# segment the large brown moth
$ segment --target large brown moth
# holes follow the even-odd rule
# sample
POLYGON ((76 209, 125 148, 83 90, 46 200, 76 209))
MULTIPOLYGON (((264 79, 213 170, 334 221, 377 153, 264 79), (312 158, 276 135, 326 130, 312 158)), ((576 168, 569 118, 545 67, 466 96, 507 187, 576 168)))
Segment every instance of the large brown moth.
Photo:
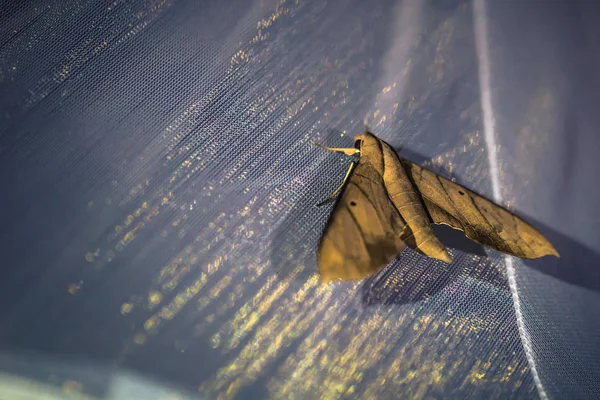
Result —
POLYGON ((359 156, 358 162, 352 162, 342 184, 325 202, 332 199, 340 192, 337 202, 325 228, 318 250, 318 267, 322 282, 326 283, 337 280, 354 280, 369 276, 388 264, 406 245, 429 257, 450 263, 453 259, 432 229, 431 224, 444 224, 461 231, 472 241, 510 255, 526 259, 534 259, 549 255, 560 257, 551 243, 535 228, 506 209, 464 187, 400 157, 391 146, 365 129, 363 133, 356 135, 354 139, 354 148, 331 148, 319 145, 326 150, 359 156))

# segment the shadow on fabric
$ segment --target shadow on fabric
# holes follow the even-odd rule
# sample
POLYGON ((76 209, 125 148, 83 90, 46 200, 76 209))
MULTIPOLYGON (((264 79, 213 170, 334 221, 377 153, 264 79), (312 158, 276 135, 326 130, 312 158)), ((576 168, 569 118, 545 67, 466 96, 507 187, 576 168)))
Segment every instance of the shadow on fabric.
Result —
MULTIPOLYGON (((460 278, 469 278, 490 284, 502 290, 509 291, 502 254, 493 250, 487 256, 483 247, 467 239, 462 232, 445 226, 436 225, 434 229, 441 240, 451 250, 454 260, 450 265, 431 259, 406 247, 393 262, 374 275, 364 280, 361 289, 364 306, 414 303, 427 299, 449 287, 460 278)), ((304 282, 317 272, 316 259, 316 250, 328 217, 332 211, 332 205, 315 209, 315 204, 320 200, 314 192, 322 192, 317 190, 308 193, 295 204, 276 232, 272 243, 271 263, 280 279, 290 279, 299 283, 304 282)), ((600 292, 600 272, 596 267, 600 262, 599 254, 574 240, 526 216, 521 216, 539 230, 554 244, 562 258, 546 257, 535 260, 523 260, 528 267, 574 285, 600 292)), ((402 156, 420 165, 428 159, 403 148, 402 156)), ((320 188, 325 184, 324 179, 317 178, 314 182, 309 182, 308 187, 320 188)), ((435 170, 439 174, 448 175, 440 170, 435 170)))

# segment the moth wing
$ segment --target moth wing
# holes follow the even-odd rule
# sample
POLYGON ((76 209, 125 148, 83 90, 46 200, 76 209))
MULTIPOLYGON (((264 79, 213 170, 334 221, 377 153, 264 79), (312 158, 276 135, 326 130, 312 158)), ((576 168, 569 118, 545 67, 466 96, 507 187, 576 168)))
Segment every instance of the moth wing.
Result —
POLYGON ((456 229, 462 230, 468 238, 476 242, 507 254, 526 259, 534 259, 549 255, 559 257, 558 253, 551 243, 535 228, 520 218, 504 208, 464 187, 436 174, 403 158, 401 160, 408 174, 423 198, 424 204, 434 224, 444 224, 456 229))
POLYGON ((380 174, 367 163, 358 163, 339 196, 319 244, 318 265, 322 281, 326 283, 335 280, 354 280, 366 277, 374 273, 386 265, 403 249, 404 245, 400 237, 405 225, 398 212, 389 198, 380 174))

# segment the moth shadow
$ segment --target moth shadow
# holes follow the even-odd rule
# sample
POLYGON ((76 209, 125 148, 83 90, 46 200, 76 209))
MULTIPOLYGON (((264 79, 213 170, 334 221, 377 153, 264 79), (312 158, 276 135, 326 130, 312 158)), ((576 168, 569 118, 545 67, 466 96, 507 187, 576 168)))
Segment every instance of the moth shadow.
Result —
MULTIPOLYGON (((434 225, 434 230, 440 239, 451 251, 454 261, 448 264, 427 257, 406 247, 386 268, 363 281, 361 291, 363 304, 367 306, 382 305, 397 305, 417 302, 428 299, 444 289, 453 287, 459 280, 466 278, 480 282, 485 282, 500 290, 509 291, 502 254, 494 251, 488 254, 483 247, 467 239, 462 232, 442 225, 434 225)), ((328 218, 333 210, 333 202, 321 208, 314 208, 316 204, 333 191, 343 176, 344 167, 336 157, 328 157, 318 166, 319 170, 325 171, 306 183, 307 191, 295 203, 275 232, 272 243, 270 260, 278 278, 291 281, 301 285, 317 273, 316 259, 318 244, 328 218), (336 172, 330 175, 339 175, 339 180, 324 178, 334 167, 336 172)), ((555 245, 561 255, 560 259, 546 257, 536 260, 524 260, 525 265, 569 283, 595 290, 600 290, 600 270, 595 268, 600 262, 600 254, 561 234, 523 215, 555 245)), ((406 149, 401 149, 401 156, 421 165, 429 159, 406 149)), ((332 132, 326 145, 343 147, 351 145, 347 138, 340 140, 332 132)), ((428 166, 437 173, 448 175, 444 171, 428 166)))
MULTIPOLYGON (((548 257, 532 260, 523 260, 525 265, 540 272, 554 277, 562 281, 584 288, 600 292, 600 269, 596 266, 600 265, 600 252, 587 246, 572 238, 532 218, 516 212, 523 218, 530 223, 549 239, 560 254, 560 258, 548 257)), ((485 254, 484 248, 470 241, 460 232, 444 226, 446 233, 437 232, 440 238, 447 246, 461 249, 474 254, 475 249, 466 243, 459 244, 458 241, 465 240, 478 247, 485 254)), ((414 162, 421 164, 429 160, 425 157, 408 150, 402 150, 402 156, 414 162)), ((436 171, 435 167, 427 166, 438 173, 448 175, 440 169, 436 171)), ((434 225, 434 230, 441 227, 434 225)))
MULTIPOLYGON (((462 232, 443 226, 435 226, 434 229, 442 241, 452 249, 456 261, 450 265, 435 261, 409 249, 403 250, 391 265, 363 282, 363 304, 376 304, 384 302, 414 302, 428 298, 451 283, 464 273, 476 278, 502 287, 505 281, 501 269, 489 262, 483 247, 465 238, 462 232), (390 286, 390 282, 396 283, 390 286)), ((318 209, 314 206, 329 195, 341 181, 345 169, 349 162, 348 158, 331 156, 318 165, 318 169, 326 172, 317 174, 305 185, 308 189, 294 204, 274 233, 271 245, 270 259, 272 267, 280 280, 289 280, 296 285, 301 285, 317 273, 316 250, 325 225, 333 209, 334 201, 318 209), (327 173, 335 169, 336 173, 327 173)), ((330 130, 324 140, 330 146, 346 147, 351 145, 347 137, 342 138, 338 131, 330 130)), ((410 152, 403 149, 403 156, 409 158, 410 152)), ((410 160, 417 161, 425 161, 414 156, 410 160)))
MULTIPOLYGON (((461 231, 444 236, 434 227, 441 241, 451 250, 454 261, 450 264, 430 259, 407 248, 393 262, 384 269, 366 280, 362 287, 363 305, 403 304, 427 299, 445 288, 449 287, 461 277, 469 277, 478 281, 489 283, 499 289, 508 291, 505 267, 502 254, 494 251, 488 256, 475 255, 454 248, 447 239, 452 235, 464 236, 461 231)), ((548 256, 533 260, 523 260, 524 265, 535 270, 558 279, 564 282, 600 293, 600 271, 597 267, 600 263, 600 256, 597 252, 562 234, 528 218, 530 222, 544 234, 554 245, 562 257, 558 258, 548 256)))
POLYGON ((503 268, 502 258, 498 257, 477 256, 448 247, 453 257, 453 263, 447 264, 438 260, 431 259, 409 248, 405 248, 392 263, 374 275, 366 279, 362 287, 362 304, 366 306, 387 305, 398 305, 423 301, 435 296, 438 292, 462 285, 461 278, 482 283, 486 283, 501 291, 509 292, 506 275, 503 268))
MULTIPOLYGON (((489 257, 483 246, 468 239, 463 232, 444 225, 432 225, 433 229, 437 236, 452 254, 453 262, 449 264, 425 256, 409 248, 405 248, 388 266, 372 276, 366 279, 362 287, 362 303, 366 306, 385 305, 413 303, 426 300, 441 291, 454 285, 462 278, 469 278, 475 281, 487 283, 500 290, 509 291, 507 280, 501 257, 497 256, 489 257)), ((408 149, 397 149, 402 157, 420 165, 425 164, 429 159, 408 149)), ((442 175, 448 175, 442 168, 428 165, 427 168, 442 175)))
MULTIPOLYGON (((479 281, 487 282, 500 289, 508 290, 502 253, 492 251, 488 257, 483 247, 467 239, 462 232, 445 226, 433 225, 434 230, 440 239, 453 253, 453 262, 449 264, 427 258, 409 249, 405 249, 392 264, 366 280, 362 288, 363 301, 364 305, 393 304, 400 304, 426 299, 455 282, 462 276, 468 276, 479 281)), ((523 218, 543 233, 558 250, 560 258, 548 257, 532 260, 522 260, 526 266, 570 284, 591 290, 600 291, 600 254, 596 251, 565 235, 533 219, 521 214, 523 218)), ((421 165, 429 159, 404 148, 400 155, 421 165)), ((428 166, 437 173, 448 175, 443 170, 428 166)))

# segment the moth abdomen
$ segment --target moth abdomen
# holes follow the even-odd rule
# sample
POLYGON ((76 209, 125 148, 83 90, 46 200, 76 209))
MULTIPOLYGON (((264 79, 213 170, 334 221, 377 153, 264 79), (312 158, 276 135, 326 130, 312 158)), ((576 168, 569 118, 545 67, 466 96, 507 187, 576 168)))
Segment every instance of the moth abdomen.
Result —
POLYGON ((421 198, 408 176, 400 160, 391 147, 384 142, 381 143, 384 165, 384 173, 383 178, 386 189, 390 199, 400 214, 402 218, 410 228, 414 241, 404 241, 408 246, 423 253, 428 256, 450 263, 452 259, 446 248, 436 236, 431 226, 431 221, 426 211, 421 198))

